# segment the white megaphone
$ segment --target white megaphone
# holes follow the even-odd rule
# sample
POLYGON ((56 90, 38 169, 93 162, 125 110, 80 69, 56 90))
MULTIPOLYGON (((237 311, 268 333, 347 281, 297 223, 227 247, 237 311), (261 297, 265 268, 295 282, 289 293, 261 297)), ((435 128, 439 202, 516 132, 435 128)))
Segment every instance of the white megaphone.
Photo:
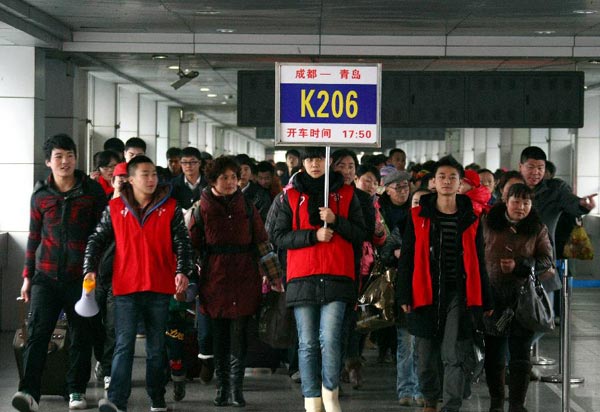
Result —
POLYGON ((80 300, 76 303, 74 308, 76 313, 83 317, 92 317, 99 313, 99 307, 96 301, 95 296, 95 280, 91 279, 84 279, 83 283, 82 294, 80 300))

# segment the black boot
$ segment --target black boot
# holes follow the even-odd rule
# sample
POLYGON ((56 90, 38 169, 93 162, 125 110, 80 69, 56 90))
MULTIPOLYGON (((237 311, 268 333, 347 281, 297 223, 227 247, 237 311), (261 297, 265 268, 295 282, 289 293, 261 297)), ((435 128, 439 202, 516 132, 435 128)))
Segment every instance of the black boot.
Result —
POLYGON ((510 371, 509 394, 509 412, 528 412, 524 405, 530 378, 531 365, 529 361, 516 361, 514 362, 510 362, 509 367, 510 371))
POLYGON ((229 377, 230 373, 229 364, 229 356, 225 357, 221 354, 217 354, 215 350, 214 362, 215 368, 215 373, 217 388, 216 396, 213 402, 215 406, 226 406, 230 405, 230 382, 229 377))
POLYGON ((505 386, 505 365, 487 365, 486 363, 485 367, 486 381, 491 399, 489 412, 504 412, 505 386))
POLYGON ((243 383, 245 370, 245 366, 244 361, 242 358, 232 354, 230 366, 231 370, 231 391, 232 405, 236 407, 244 407, 246 404, 243 394, 243 383))

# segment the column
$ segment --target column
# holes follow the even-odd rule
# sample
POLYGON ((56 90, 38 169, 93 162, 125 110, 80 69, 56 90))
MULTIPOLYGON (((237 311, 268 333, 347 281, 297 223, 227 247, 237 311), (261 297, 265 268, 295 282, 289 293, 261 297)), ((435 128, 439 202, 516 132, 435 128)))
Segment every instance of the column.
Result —
POLYGON ((14 329, 17 325, 17 319, 15 315, 15 298, 19 293, 22 282, 20 275, 22 271, 29 226, 30 198, 35 180, 40 179, 47 175, 42 147, 45 137, 45 57, 43 51, 30 47, 0 46, 0 140, 3 149, 0 153, 0 186, 5 194, 4 201, 0 202, 0 232, 8 232, 4 239, 0 253, 6 263, 2 268, 0 304, 0 325, 3 330, 14 329))

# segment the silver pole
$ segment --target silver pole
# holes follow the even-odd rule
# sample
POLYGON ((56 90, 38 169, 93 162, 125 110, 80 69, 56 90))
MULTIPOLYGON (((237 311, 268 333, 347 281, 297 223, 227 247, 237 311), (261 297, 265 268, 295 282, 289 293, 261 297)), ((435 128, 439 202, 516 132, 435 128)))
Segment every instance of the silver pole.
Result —
POLYGON ((570 394, 570 384, 582 384, 586 380, 582 377, 571 377, 570 362, 570 290, 572 277, 570 275, 568 269, 568 261, 565 259, 565 269, 562 280, 561 304, 560 341, 559 339, 560 351, 559 373, 557 374, 541 377, 541 381, 551 383, 562 383, 562 412, 569 412, 570 394))
POLYGON ((563 278, 563 289, 561 293, 562 300, 561 303, 561 331, 563 332, 561 335, 561 348, 562 372, 563 376, 562 383, 562 412, 569 412, 570 408, 570 379, 571 375, 570 364, 569 338, 570 334, 570 303, 569 294, 570 280, 568 266, 568 260, 565 258, 565 262, 563 278))
MULTIPOLYGON (((325 160, 326 166, 325 176, 324 193, 324 207, 328 209, 329 203, 329 178, 330 164, 329 166, 330 158, 330 146, 326 146, 325 160)), ((327 228, 327 222, 324 222, 324 227, 327 228)))

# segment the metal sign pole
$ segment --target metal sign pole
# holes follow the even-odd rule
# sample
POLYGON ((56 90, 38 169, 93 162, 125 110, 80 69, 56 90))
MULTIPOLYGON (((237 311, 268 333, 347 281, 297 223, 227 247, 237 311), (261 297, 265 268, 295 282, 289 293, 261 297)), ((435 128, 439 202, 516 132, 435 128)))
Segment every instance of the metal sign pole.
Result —
POLYGON ((584 383, 585 379, 581 377, 571 377, 570 356, 570 292, 572 276, 570 276, 568 268, 568 260, 565 260, 565 267, 562 281, 561 302, 561 309, 560 352, 559 373, 554 375, 544 376, 540 379, 544 382, 555 383, 562 383, 562 412, 569 412, 570 396, 570 384, 580 384, 584 383))
MULTIPOLYGON (((325 153, 325 173, 324 196, 324 207, 327 208, 329 207, 329 176, 330 164, 329 166, 330 158, 330 151, 331 147, 329 145, 325 147, 326 152, 325 153)), ((328 226, 327 222, 324 222, 324 227, 327 228, 328 226)))

